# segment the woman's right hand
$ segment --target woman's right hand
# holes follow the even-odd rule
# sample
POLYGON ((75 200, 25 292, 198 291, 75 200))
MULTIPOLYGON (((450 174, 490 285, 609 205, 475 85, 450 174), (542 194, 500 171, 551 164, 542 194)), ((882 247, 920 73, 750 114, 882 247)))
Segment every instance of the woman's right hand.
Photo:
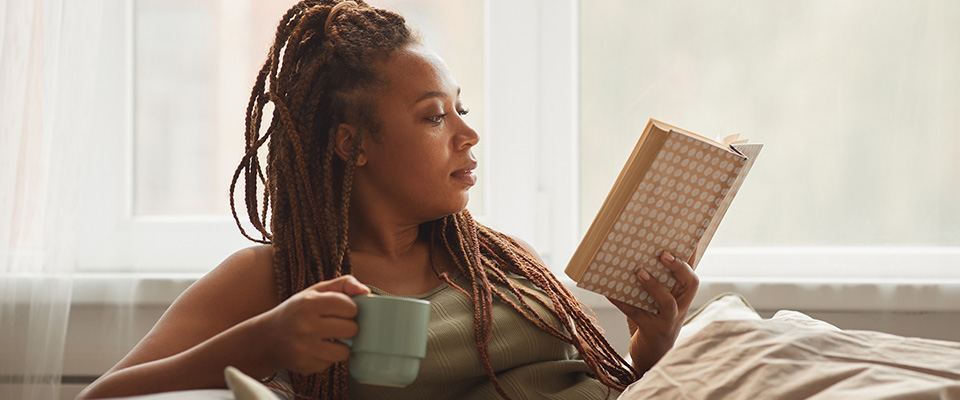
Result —
POLYGON ((278 367, 302 374, 322 373, 334 363, 346 361, 350 353, 349 347, 335 340, 354 337, 358 331, 358 327, 354 319, 357 313, 357 306, 349 297, 371 293, 369 288, 350 275, 345 275, 331 280, 320 282, 292 296, 259 317, 264 327, 267 340, 266 345, 272 356, 271 363, 278 367))

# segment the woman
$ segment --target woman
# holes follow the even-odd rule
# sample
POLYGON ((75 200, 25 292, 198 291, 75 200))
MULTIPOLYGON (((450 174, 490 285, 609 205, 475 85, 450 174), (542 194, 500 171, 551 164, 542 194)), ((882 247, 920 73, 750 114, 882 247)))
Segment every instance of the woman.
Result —
POLYGON ((572 296, 523 242, 476 223, 465 209, 477 162, 470 151, 480 138, 461 118, 468 110, 460 103, 459 88, 440 58, 420 44, 399 15, 358 2, 303 1, 284 14, 269 56, 256 81, 247 111, 246 153, 234 177, 231 194, 242 173, 246 216, 262 237, 256 239, 243 230, 235 208, 234 215, 243 234, 262 245, 238 251, 182 294, 143 340, 127 356, 79 396, 88 398, 225 386, 222 369, 229 364, 254 377, 264 379, 287 374, 296 393, 313 398, 492 398, 611 398, 651 366, 672 346, 698 285, 689 265, 664 253, 662 260, 679 282, 671 292, 638 268, 639 280, 661 306, 657 316, 615 301, 630 321, 632 366, 621 360, 572 296), (347 377, 348 348, 334 339, 354 336, 356 307, 349 296, 374 292, 431 299, 433 309, 427 356, 416 382, 402 390, 361 385, 347 377), (274 115, 264 135, 259 135, 265 103, 274 103, 274 115), (265 169, 260 165, 264 144, 268 147, 265 169))

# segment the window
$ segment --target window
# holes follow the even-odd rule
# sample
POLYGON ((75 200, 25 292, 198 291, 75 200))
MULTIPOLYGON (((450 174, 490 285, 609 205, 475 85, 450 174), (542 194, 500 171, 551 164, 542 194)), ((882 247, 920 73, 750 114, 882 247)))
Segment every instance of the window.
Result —
MULTIPOLYGON (((229 210, 227 197, 230 180, 243 152, 244 114, 254 79, 265 59, 278 21, 293 2, 268 2, 253 0, 117 0, 105 20, 117 22, 105 28, 104 40, 111 53, 103 62, 103 82, 97 106, 102 135, 92 139, 101 143, 102 156, 89 164, 88 200, 81 204, 81 249, 78 262, 80 271, 174 272, 204 272, 231 253, 251 244, 239 234, 229 210)), ((461 85, 463 102, 470 107, 469 122, 482 133, 485 113, 483 42, 484 7, 482 2, 450 2, 439 0, 391 0, 375 4, 397 10, 424 33, 426 44, 445 58, 461 85)), ((472 196, 470 209, 479 216, 484 216, 484 180, 480 181, 472 196)), ((476 152, 482 153, 483 142, 476 152)))
POLYGON ((726 216, 709 251, 710 262, 727 268, 701 271, 752 276, 778 275, 889 278, 907 276, 896 266, 917 265, 914 278, 948 277, 950 261, 960 255, 960 149, 960 116, 951 110, 960 110, 960 49, 953 38, 960 36, 960 27, 955 22, 960 5, 947 1, 828 1, 774 2, 755 0, 727 2, 581 1, 580 101, 581 221, 591 220, 649 118, 655 118, 709 136, 739 133, 766 146, 726 216))
POLYGON ((242 1, 228 3, 217 0, 191 1, 169 0, 135 0, 133 6, 132 104, 133 110, 133 215, 142 216, 224 214, 229 213, 226 197, 229 181, 243 151, 244 114, 253 81, 267 54, 276 24, 286 10, 287 3, 242 1))
MULTIPOLYGON (((448 2, 439 0, 386 0, 373 3, 401 11, 447 61, 463 89, 471 124, 481 132, 479 184, 469 206, 480 221, 531 242, 561 278, 563 269, 649 117, 660 119, 709 136, 738 132, 767 146, 723 223, 701 271, 705 277, 766 276, 899 278, 901 265, 922 265, 914 277, 934 279, 948 276, 948 261, 960 255, 960 147, 958 107, 960 50, 953 39, 960 31, 948 18, 960 12, 956 4, 941 0, 832 3, 822 0, 794 3, 747 0, 717 4, 678 2, 585 0, 448 2)), ((253 1, 115 0, 103 40, 114 50, 103 62, 103 85, 97 95, 102 156, 89 165, 87 188, 97 196, 80 205, 84 228, 80 271, 203 272, 248 242, 240 236, 226 209, 226 186, 238 158, 243 109, 283 5, 253 1), (170 63, 175 69, 158 70, 158 63, 170 63)))
MULTIPOLYGON (((134 88, 134 174, 133 215, 226 214, 230 212, 226 199, 229 183, 243 150, 244 115, 253 81, 264 61, 275 32, 277 22, 291 4, 287 2, 231 1, 136 0, 134 4, 134 88)), ((429 46, 442 54, 457 72, 464 89, 465 104, 470 106, 475 125, 481 125, 483 112, 482 64, 475 62, 482 57, 481 3, 456 3, 433 0, 408 0, 379 5, 398 10, 423 31, 429 46)), ((473 201, 471 209, 483 209, 479 201, 473 201)))

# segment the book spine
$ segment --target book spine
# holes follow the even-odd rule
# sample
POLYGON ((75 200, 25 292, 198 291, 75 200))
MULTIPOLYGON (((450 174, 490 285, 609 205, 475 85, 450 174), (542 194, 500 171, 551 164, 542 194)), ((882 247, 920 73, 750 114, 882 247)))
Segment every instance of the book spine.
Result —
POLYGON ((591 261, 598 252, 603 241, 615 223, 618 215, 622 212, 631 196, 653 162, 670 133, 651 123, 642 135, 624 168, 618 176, 613 187, 604 201, 597 216, 593 220, 584 237, 567 266, 565 273, 575 281, 579 281, 587 269, 591 261))

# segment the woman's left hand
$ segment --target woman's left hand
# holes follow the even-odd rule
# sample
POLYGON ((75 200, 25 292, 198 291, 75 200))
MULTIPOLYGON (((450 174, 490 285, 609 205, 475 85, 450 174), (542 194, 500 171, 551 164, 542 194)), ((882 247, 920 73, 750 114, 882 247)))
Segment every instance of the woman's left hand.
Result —
POLYGON ((614 299, 607 298, 627 316, 631 337, 629 351, 635 368, 641 373, 648 370, 673 346, 691 304, 698 290, 699 280, 690 266, 694 259, 693 255, 688 262, 677 259, 671 254, 665 251, 660 254, 660 261, 672 272, 676 282, 672 290, 667 288, 645 270, 641 268, 637 271, 638 280, 647 292, 659 306, 659 313, 655 314, 614 299))

